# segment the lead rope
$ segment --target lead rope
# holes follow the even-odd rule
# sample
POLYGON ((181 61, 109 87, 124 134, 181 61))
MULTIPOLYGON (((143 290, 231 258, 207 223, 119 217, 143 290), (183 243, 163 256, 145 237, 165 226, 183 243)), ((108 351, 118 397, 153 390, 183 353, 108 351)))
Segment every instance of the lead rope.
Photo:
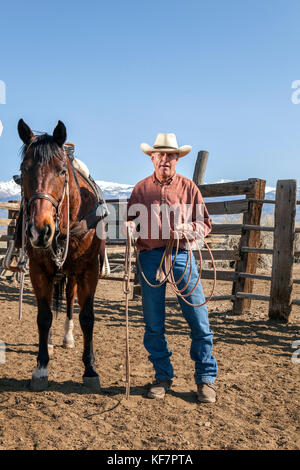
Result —
POLYGON ((123 291, 125 295, 125 310, 126 332, 126 398, 128 401, 130 394, 130 363, 129 340, 129 326, 128 309, 129 303, 130 285, 131 263, 131 243, 132 237, 129 232, 129 228, 127 226, 127 233, 125 255, 125 265, 123 287, 123 291))
MULTIPOLYGON (((66 240, 66 244, 63 257, 61 259, 61 253, 57 254, 59 255, 54 256, 54 261, 58 268, 61 268, 65 262, 68 254, 69 241, 70 237, 70 222, 69 211, 70 213, 69 204, 69 182, 67 177, 66 181, 65 190, 67 206, 67 229, 66 240)), ((58 211, 59 213, 59 210, 64 198, 64 194, 61 200, 61 203, 59 204, 58 211)))

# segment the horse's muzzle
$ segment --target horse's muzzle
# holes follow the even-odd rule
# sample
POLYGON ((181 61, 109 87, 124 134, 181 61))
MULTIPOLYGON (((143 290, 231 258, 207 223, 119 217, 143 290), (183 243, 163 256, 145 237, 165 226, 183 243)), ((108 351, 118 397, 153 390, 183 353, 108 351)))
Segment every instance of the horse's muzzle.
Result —
POLYGON ((53 232, 51 227, 50 224, 45 224, 45 225, 42 229, 38 230, 37 229, 33 224, 30 224, 28 228, 28 236, 32 246, 35 248, 43 248, 45 249, 49 247, 53 237, 53 232))

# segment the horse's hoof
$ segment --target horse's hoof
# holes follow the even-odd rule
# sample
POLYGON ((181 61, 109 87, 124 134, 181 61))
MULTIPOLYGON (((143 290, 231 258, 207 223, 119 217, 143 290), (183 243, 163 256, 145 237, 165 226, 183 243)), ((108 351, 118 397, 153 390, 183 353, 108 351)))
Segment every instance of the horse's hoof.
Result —
POLYGON ((30 385, 31 390, 36 392, 45 390, 48 386, 48 377, 39 377, 41 378, 35 377, 33 375, 30 385))
POLYGON ((54 346, 52 344, 48 344, 48 352, 49 356, 53 356, 54 352, 54 346))
POLYGON ((83 382, 85 386, 89 388, 91 390, 96 392, 101 390, 100 380, 98 376, 94 377, 88 377, 84 376, 83 378, 83 382))
POLYGON ((45 390, 48 386, 48 373, 47 369, 39 366, 37 366, 34 370, 32 374, 32 378, 30 386, 31 390, 36 391, 40 391, 45 390))
POLYGON ((63 341, 63 348, 67 349, 71 349, 75 348, 75 345, 74 341, 63 341))

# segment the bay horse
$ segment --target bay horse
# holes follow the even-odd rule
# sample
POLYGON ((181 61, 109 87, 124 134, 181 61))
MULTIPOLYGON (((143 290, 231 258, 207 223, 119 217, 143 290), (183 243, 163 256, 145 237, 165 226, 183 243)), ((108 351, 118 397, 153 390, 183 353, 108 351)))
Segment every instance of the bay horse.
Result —
POLYGON ((24 220, 26 224, 24 231, 26 235, 26 249, 29 260, 29 272, 37 303, 37 321, 39 336, 39 346, 37 360, 37 366, 32 373, 31 388, 36 391, 45 389, 48 385, 48 374, 47 367, 49 360, 48 342, 51 343, 52 307, 53 293, 58 292, 55 286, 62 286, 62 281, 56 282, 59 277, 66 280, 67 319, 65 326, 64 346, 73 348, 72 319, 75 296, 77 295, 80 308, 79 320, 84 340, 82 360, 84 364, 83 383, 94 390, 100 390, 100 380, 94 366, 93 337, 94 315, 94 296, 105 253, 105 238, 100 235, 94 224, 87 223, 90 216, 97 205, 97 196, 91 185, 74 167, 64 148, 67 136, 65 125, 60 120, 55 128, 52 136, 47 134, 35 135, 27 124, 21 118, 18 125, 18 133, 23 142, 21 170, 24 220))

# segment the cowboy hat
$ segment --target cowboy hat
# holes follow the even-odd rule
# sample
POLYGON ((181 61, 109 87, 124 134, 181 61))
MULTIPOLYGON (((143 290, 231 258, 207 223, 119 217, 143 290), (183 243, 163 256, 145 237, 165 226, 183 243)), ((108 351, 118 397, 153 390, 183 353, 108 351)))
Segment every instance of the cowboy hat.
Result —
POLYGON ((188 145, 178 147, 176 135, 172 133, 159 133, 157 136, 153 147, 143 142, 140 147, 143 152, 151 156, 153 152, 160 152, 162 151, 168 153, 179 153, 179 158, 187 155, 191 151, 192 147, 188 145))

